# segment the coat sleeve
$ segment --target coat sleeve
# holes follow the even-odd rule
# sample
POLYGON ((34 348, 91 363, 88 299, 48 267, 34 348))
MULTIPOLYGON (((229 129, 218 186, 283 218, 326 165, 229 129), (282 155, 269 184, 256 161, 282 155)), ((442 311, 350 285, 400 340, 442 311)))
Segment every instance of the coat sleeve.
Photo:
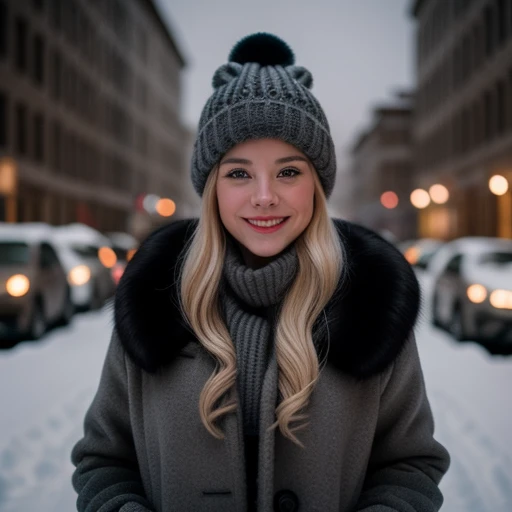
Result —
POLYGON ((390 371, 382 376, 380 409, 376 433, 363 490, 355 510, 359 512, 438 512, 443 502, 443 497, 437 485, 450 465, 450 457, 445 448, 434 439, 434 423, 426 392, 415 339, 412 335, 390 371))
POLYGON ((114 329, 104 364, 98 390, 84 420, 84 437, 74 446, 71 456, 72 462, 76 467, 72 477, 72 483, 78 494, 77 503, 77 511, 82 512, 147 512, 154 510, 145 495, 137 462, 130 421, 125 354, 114 329))

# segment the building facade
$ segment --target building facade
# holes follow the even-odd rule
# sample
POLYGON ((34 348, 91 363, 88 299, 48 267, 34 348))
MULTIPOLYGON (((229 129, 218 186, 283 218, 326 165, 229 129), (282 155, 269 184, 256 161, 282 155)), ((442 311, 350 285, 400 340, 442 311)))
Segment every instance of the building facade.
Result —
POLYGON ((420 212, 420 232, 422 236, 435 236, 443 238, 471 235, 512 237, 512 1, 505 0, 414 0, 411 5, 411 13, 416 20, 417 102, 414 125, 415 161, 417 186, 428 189, 433 183, 441 183, 450 190, 450 198, 446 206, 431 205, 420 212), (489 181, 493 175, 503 176, 510 186, 505 194, 498 196, 490 192, 489 181))
POLYGON ((151 0, 0 0, 0 167, 1 219, 15 222, 40 221, 57 225, 76 221, 85 223, 105 231, 127 230, 134 207, 134 199, 142 193, 155 193, 175 200, 178 215, 181 208, 181 190, 186 162, 187 133, 181 121, 181 93, 180 74, 185 62, 172 36, 151 0))
POLYGON ((408 198, 412 190, 413 177, 412 172, 412 153, 411 130, 414 98, 411 93, 401 92, 390 104, 374 109, 372 126, 360 135, 352 149, 352 162, 349 176, 352 220, 378 231, 390 234, 399 240, 415 237, 417 224, 416 213, 408 198), (384 193, 390 193, 393 199, 396 195, 397 203, 384 201, 388 207, 384 206, 381 198, 384 193))

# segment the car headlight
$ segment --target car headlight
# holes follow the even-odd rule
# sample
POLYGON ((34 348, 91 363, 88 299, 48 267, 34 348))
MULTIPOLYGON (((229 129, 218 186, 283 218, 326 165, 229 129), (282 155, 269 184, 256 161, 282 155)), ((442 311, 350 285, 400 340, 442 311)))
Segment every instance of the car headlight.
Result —
POLYGON ((68 274, 68 283, 73 286, 79 286, 85 284, 90 280, 91 274, 90 268, 86 265, 78 265, 70 270, 68 274))
POLYGON ((6 285, 6 289, 9 294, 14 297, 21 297, 27 294, 30 288, 30 281, 28 277, 22 274, 17 274, 12 276, 7 280, 6 285))
POLYGON ((508 309, 512 310, 512 291, 508 290, 498 289, 493 291, 490 295, 490 299, 489 300, 492 306, 498 309, 508 309))
POLYGON ((486 300, 487 296, 487 289, 483 285, 477 284, 472 284, 467 288, 466 292, 468 297, 470 301, 476 304, 482 303, 486 300))

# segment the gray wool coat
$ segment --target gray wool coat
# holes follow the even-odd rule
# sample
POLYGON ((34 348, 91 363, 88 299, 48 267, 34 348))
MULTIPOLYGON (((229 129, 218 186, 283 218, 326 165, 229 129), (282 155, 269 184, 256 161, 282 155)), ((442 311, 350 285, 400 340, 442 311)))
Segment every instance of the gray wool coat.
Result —
MULTIPOLYGON (((300 448, 271 428, 277 401, 277 364, 273 354, 265 374, 261 399, 258 498, 258 511, 421 512, 439 511, 443 499, 437 485, 449 466, 449 454, 433 437, 434 427, 412 329, 418 312, 419 290, 413 272, 397 250, 372 232, 346 222, 335 221, 346 255, 346 273, 317 327, 323 329, 317 349, 326 360, 308 407, 309 425, 298 435, 305 448, 300 448)), ((76 467, 72 482, 78 493, 78 511, 164 512, 179 511, 243 511, 247 510, 242 421, 240 410, 223 418, 220 424, 226 437, 221 441, 210 436, 200 420, 198 402, 200 392, 216 365, 186 326, 176 306, 177 286, 175 278, 179 253, 195 225, 193 221, 181 221, 156 232, 142 246, 126 270, 116 296, 115 325, 99 387, 84 423, 84 437, 73 447, 72 460, 76 467)))

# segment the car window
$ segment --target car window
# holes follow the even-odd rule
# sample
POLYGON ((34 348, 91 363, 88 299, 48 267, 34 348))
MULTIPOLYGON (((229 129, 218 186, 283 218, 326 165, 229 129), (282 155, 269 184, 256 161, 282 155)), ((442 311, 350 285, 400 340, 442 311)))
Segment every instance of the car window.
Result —
POLYGON ((28 264, 30 259, 30 253, 28 245, 26 243, 18 242, 0 242, 0 265, 7 265, 28 264))
POLYGON ((446 267, 445 271, 454 274, 460 274, 461 267, 462 263, 462 258, 463 258, 461 254, 459 254, 451 258, 446 267))
POLYGON ((512 252, 493 252, 484 254, 479 257, 478 264, 484 265, 497 266, 503 266, 512 264, 512 252))
POLYGON ((41 246, 41 250, 40 263, 42 268, 50 268, 59 265, 59 260, 56 254, 54 249, 48 243, 43 243, 41 246))
POLYGON ((98 248, 94 246, 90 245, 80 244, 73 244, 72 249, 75 253, 81 257, 86 258, 91 258, 97 259, 98 255, 98 248))

